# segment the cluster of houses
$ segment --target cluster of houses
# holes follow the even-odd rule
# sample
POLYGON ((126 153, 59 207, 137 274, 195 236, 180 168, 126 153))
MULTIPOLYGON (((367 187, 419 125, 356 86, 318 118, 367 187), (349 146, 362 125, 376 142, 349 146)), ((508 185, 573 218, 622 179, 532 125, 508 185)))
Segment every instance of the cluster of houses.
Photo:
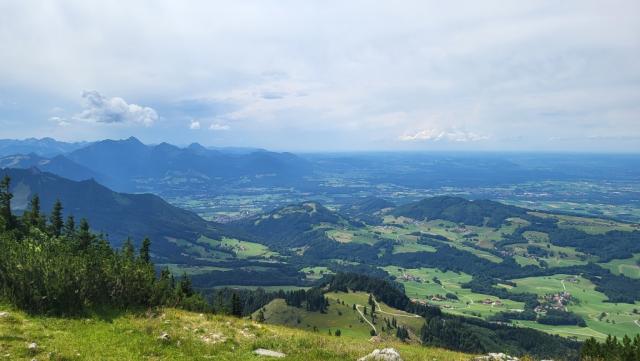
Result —
POLYGON ((403 272, 403 273, 400 277, 401 280, 406 281, 410 281, 415 282, 422 283, 422 279, 420 277, 416 276, 403 272))
POLYGON ((552 309, 555 310, 566 311, 566 306, 572 301, 572 295, 568 292, 564 291, 559 293, 545 295, 540 305, 533 310, 538 313, 544 313, 548 310, 552 309))
POLYGON ((502 301, 498 299, 493 300, 488 298, 487 298, 479 302, 485 305, 489 305, 493 307, 499 307, 503 305, 502 301))

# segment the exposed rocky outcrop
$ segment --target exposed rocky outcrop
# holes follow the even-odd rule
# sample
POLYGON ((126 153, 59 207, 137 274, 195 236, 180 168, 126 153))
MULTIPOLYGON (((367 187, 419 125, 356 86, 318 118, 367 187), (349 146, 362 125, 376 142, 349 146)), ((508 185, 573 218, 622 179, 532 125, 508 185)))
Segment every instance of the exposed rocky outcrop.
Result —
POLYGON ((286 355, 283 353, 271 350, 269 350, 260 348, 255 350, 254 349, 254 353, 259 356, 271 357, 278 358, 284 358, 286 355))
POLYGON ((377 349, 368 355, 357 360, 359 361, 403 361, 399 353, 395 349, 391 348, 386 348, 384 349, 377 349))

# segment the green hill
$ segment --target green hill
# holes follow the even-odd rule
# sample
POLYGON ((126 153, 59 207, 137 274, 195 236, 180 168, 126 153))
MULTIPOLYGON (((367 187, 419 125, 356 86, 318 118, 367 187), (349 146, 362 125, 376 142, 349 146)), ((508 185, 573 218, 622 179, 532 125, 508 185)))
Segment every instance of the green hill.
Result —
POLYGON ((156 312, 100 314, 91 317, 74 319, 46 317, 32 317, 0 304, 0 357, 9 360, 208 360, 252 360, 269 359, 255 355, 254 351, 260 348, 285 353, 285 360, 300 361, 355 360, 370 353, 375 349, 394 347, 405 361, 433 360, 446 361, 464 361, 472 359, 472 355, 385 339, 374 344, 366 339, 333 336, 274 325, 261 324, 254 321, 226 316, 194 313, 168 308, 156 312), (28 348, 33 342, 36 346, 32 351, 28 348))
POLYGON ((470 201, 460 197, 442 196, 423 199, 417 202, 399 206, 390 213, 395 216, 401 216, 421 220, 440 219, 457 223, 463 223, 467 225, 498 227, 508 218, 523 216, 527 213, 526 209, 487 200, 478 200, 470 201))

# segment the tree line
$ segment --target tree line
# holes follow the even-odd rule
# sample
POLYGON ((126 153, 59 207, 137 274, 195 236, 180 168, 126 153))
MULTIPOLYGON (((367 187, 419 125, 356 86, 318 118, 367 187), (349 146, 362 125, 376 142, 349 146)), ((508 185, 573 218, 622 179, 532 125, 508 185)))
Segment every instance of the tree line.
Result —
POLYGON ((177 279, 166 269, 156 274, 151 258, 151 241, 146 237, 136 251, 132 240, 127 239, 120 249, 113 249, 103 236, 92 233, 89 223, 85 218, 77 222, 72 215, 63 220, 63 205, 57 201, 48 215, 41 211, 39 196, 33 195, 27 208, 21 216, 15 215, 11 208, 10 178, 6 176, 0 182, 0 271, 0 297, 19 308, 31 313, 66 315, 77 314, 89 309, 111 308, 128 309, 158 306, 181 307, 194 310, 206 308, 207 303, 201 295, 195 292, 188 276, 177 279))

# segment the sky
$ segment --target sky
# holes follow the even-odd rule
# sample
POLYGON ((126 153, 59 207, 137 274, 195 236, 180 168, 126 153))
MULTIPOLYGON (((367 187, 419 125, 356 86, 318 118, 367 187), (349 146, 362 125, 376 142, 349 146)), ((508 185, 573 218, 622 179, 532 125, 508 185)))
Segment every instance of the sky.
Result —
POLYGON ((295 151, 433 150, 640 152, 640 1, 626 1, 329 1, 164 1, 0 1, 0 138, 53 137, 65 141, 136 137, 148 143, 188 144, 194 141, 213 146, 246 146, 295 151))

